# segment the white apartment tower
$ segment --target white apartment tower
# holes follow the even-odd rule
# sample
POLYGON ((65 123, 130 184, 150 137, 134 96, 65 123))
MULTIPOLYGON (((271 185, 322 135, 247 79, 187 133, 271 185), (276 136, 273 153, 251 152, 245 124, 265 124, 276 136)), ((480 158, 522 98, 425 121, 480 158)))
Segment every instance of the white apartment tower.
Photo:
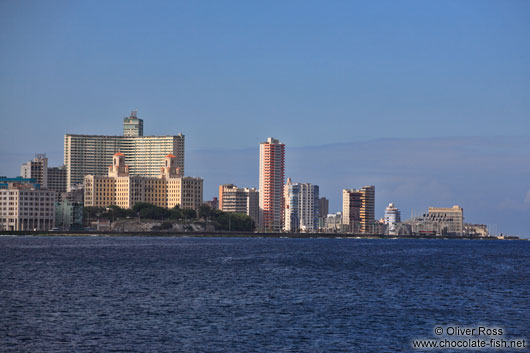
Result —
POLYGON ((395 207, 393 203, 389 203, 385 210, 384 221, 384 222, 388 227, 388 234, 392 235, 396 235, 396 224, 397 224, 401 222, 400 213, 399 209, 395 207))
POLYGON ((284 226, 284 230, 290 232, 313 232, 318 228, 319 206, 319 186, 308 183, 292 183, 290 178, 288 178, 284 190, 285 199, 284 226))
POLYGON ((118 152, 123 153, 126 157, 126 162, 130 169, 129 174, 146 177, 157 177, 164 162, 164 156, 170 154, 175 156, 177 165, 180 175, 184 175, 184 135, 180 134, 173 136, 143 136, 143 121, 135 116, 137 112, 133 112, 130 117, 124 119, 124 136, 82 135, 66 134, 64 138, 64 160, 67 176, 67 190, 71 190, 74 185, 83 183, 85 175, 105 176, 109 165, 113 163, 113 155, 118 152))

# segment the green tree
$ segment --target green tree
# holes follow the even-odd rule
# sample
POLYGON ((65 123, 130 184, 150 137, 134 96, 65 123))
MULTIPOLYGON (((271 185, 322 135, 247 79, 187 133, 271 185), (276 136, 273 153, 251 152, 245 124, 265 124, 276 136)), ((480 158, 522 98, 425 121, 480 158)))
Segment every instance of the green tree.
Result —
POLYGON ((102 207, 98 207, 88 206, 89 207, 84 207, 84 209, 83 210, 86 217, 93 219, 99 218, 105 211, 106 210, 102 207))
POLYGON ((195 210, 191 209, 182 209, 182 214, 184 219, 189 219, 187 220, 195 219, 197 215, 197 213, 195 210))
POLYGON ((134 209, 132 210, 138 214, 142 209, 154 207, 157 207, 149 203, 145 202, 139 202, 134 205, 132 209, 134 209))
POLYGON ((169 218, 171 219, 175 219, 179 220, 184 218, 184 216, 182 210, 177 206, 170 210, 170 214, 169 218))
POLYGON ((139 212, 139 214, 140 218, 145 219, 154 219, 158 220, 165 219, 169 218, 170 214, 169 210, 159 207, 151 205, 153 207, 148 207, 142 208, 139 212))
POLYGON ((198 210, 198 217, 205 220, 211 218, 215 214, 214 210, 208 205, 204 204, 200 206, 198 210))
POLYGON ((217 230, 234 231, 253 231, 255 227, 254 223, 250 217, 246 214, 234 213, 229 213, 220 211, 216 212, 215 225, 217 230))

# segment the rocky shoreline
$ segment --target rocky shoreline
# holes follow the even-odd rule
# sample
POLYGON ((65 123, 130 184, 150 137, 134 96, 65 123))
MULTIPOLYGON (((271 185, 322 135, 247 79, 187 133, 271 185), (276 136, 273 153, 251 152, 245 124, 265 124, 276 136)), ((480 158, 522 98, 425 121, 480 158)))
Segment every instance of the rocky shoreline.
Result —
POLYGON ((32 232, 26 231, 0 231, 0 235, 23 236, 91 236, 116 237, 131 236, 154 237, 220 237, 275 238, 324 238, 335 239, 339 238, 358 239, 456 239, 479 240, 528 240, 513 236, 496 237, 494 236, 485 237, 473 236, 430 236, 426 235, 418 236, 394 236, 371 234, 354 234, 332 233, 260 233, 216 231, 190 231, 161 230, 157 231, 125 231, 121 232, 113 231, 39 231, 32 232))

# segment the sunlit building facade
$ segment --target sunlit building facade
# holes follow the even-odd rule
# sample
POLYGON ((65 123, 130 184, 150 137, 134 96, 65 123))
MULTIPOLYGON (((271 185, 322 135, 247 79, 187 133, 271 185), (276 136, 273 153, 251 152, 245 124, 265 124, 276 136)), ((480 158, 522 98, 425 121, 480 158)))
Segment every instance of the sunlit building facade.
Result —
POLYGON ((218 204, 219 210, 224 212, 241 213, 250 216, 253 221, 258 225, 259 211, 259 192, 254 188, 240 188, 232 184, 219 185, 219 193, 218 204))
POLYGON ((319 208, 319 186, 308 183, 292 183, 290 178, 288 178, 284 188, 285 201, 284 222, 284 230, 288 232, 312 232, 318 230, 319 208))
POLYGON ((386 227, 388 235, 397 235, 396 229, 396 225, 401 222, 401 218, 399 209, 395 207, 393 203, 389 203, 385 210, 384 223, 387 227, 386 227))
POLYGON ((260 144, 259 186, 259 229, 268 232, 278 232, 282 231, 284 202, 283 192, 285 173, 285 145, 276 139, 269 137, 266 142, 260 144))
POLYGON ((375 230, 375 186, 365 186, 360 189, 343 189, 343 208, 342 215, 343 224, 349 226, 349 230, 354 233, 373 233, 375 230))
POLYGON ((126 157, 126 161, 131 175, 147 177, 158 177, 159 169, 164 162, 164 156, 170 154, 174 155, 179 174, 184 176, 184 135, 180 134, 173 136, 143 136, 143 121, 135 116, 124 119, 124 132, 127 136, 78 135, 74 134, 66 134, 64 138, 64 163, 67 175, 67 190, 71 190, 73 185, 83 183, 85 175, 106 176, 108 166, 112 164, 114 154, 121 151, 126 157))
POLYGON ((117 152, 113 157, 113 164, 108 167, 108 176, 87 175, 84 179, 84 198, 85 206, 104 207, 116 205, 122 208, 132 208, 136 203, 145 202, 164 208, 172 208, 176 206, 185 209, 198 209, 202 203, 203 191, 203 182, 202 178, 185 177, 181 176, 178 167, 176 156, 168 155, 164 157, 164 163, 159 168, 159 177, 130 176, 130 169, 125 163, 125 155, 117 152))
POLYGON ((40 184, 36 183, 34 179, 15 178, 9 179, 4 177, 0 182, 0 230, 15 231, 32 230, 45 231, 52 229, 55 225, 55 191, 46 189, 40 189, 40 184))

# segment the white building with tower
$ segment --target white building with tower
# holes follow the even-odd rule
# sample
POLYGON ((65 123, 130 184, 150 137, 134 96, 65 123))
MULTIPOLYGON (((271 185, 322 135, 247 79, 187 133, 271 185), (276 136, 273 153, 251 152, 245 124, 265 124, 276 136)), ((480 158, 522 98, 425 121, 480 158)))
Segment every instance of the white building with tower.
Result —
POLYGON ((83 183, 85 175, 105 176, 109 165, 113 164, 113 155, 118 152, 123 153, 131 175, 147 177, 157 177, 161 166, 164 162, 164 156, 170 154, 175 156, 175 161, 180 173, 184 176, 184 135, 180 133, 172 136, 143 136, 143 120, 137 118, 136 112, 132 112, 131 116, 124 118, 123 127, 123 136, 88 135, 68 134, 64 135, 64 161, 67 177, 67 191, 71 190, 74 185, 83 183))
POLYGON ((401 218, 399 209, 395 207, 393 203, 389 203, 385 210, 384 223, 387 227, 387 231, 389 235, 396 235, 396 224, 400 223, 401 222, 401 218))

